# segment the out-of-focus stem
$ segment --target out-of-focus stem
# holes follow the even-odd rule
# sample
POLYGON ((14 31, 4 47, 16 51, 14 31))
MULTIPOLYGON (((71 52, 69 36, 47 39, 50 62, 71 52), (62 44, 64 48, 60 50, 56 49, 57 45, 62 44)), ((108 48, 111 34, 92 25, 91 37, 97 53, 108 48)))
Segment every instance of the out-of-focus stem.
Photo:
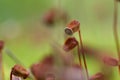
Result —
POLYGON ((12 80, 12 70, 10 73, 10 80, 12 80))
MULTIPOLYGON (((114 12, 113 17, 114 15, 113 28, 113 32, 116 46, 117 49, 117 53, 119 60, 120 63, 120 53, 119 40, 117 28, 118 18, 118 1, 116 0, 114 0, 114 12)), ((120 66, 118 68, 119 70, 119 74, 120 72, 120 66)))
POLYGON ((88 71, 86 60, 83 48, 82 38, 80 30, 78 31, 80 42, 82 55, 83 57, 84 66, 86 71, 87 77, 88 80, 89 80, 89 76, 88 71))
POLYGON ((24 67, 24 64, 17 58, 13 52, 6 48, 5 51, 6 54, 17 64, 23 65, 24 67))
POLYGON ((58 8, 61 9, 61 0, 58 0, 58 8))
POLYGON ((4 80, 4 73, 2 60, 2 52, 0 50, 0 80, 4 80))
MULTIPOLYGON (((17 64, 19 64, 23 66, 26 66, 14 55, 16 54, 12 53, 13 52, 8 49, 5 49, 5 51, 10 58, 17 64)), ((32 73, 30 71, 30 76, 28 78, 31 80, 35 80, 35 79, 32 73)))

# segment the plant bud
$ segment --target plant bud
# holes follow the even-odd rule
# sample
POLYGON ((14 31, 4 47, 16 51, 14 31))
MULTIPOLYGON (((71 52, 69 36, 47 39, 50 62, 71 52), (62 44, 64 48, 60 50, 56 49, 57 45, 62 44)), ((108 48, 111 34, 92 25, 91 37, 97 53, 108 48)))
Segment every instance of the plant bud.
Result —
POLYGON ((0 41, 0 52, 2 50, 4 46, 4 43, 1 39, 0 41))
POLYGON ((74 20, 70 22, 65 29, 65 33, 69 35, 71 35, 76 32, 80 30, 79 29, 80 23, 78 21, 74 20))
POLYGON ((103 62, 108 65, 111 66, 118 66, 119 65, 119 61, 118 60, 108 56, 104 56, 106 57, 103 57, 103 62))
POLYGON ((52 25, 53 25, 55 20, 56 14, 56 10, 54 9, 52 9, 46 13, 43 18, 45 24, 52 25))
POLYGON ((69 38, 65 41, 65 42, 63 47, 65 51, 69 51, 76 47, 78 45, 78 41, 73 37, 69 38))
POLYGON ((15 65, 12 69, 12 74, 16 76, 21 77, 24 79, 25 79, 29 76, 29 72, 24 68, 20 65, 15 65))
POLYGON ((102 73, 98 73, 94 75, 88 80, 105 80, 105 78, 103 74, 102 73))

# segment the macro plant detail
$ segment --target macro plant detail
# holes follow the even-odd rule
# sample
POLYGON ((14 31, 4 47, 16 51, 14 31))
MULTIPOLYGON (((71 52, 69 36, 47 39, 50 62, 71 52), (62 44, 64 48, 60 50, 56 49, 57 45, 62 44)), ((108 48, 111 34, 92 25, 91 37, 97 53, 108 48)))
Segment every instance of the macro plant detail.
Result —
POLYGON ((78 1, 70 0, 40 0, 14 1, 4 0, 0 2, 0 12, 1 10, 0 17, 0 80, 120 80, 120 40, 119 29, 120 31, 119 25, 120 25, 119 21, 120 15, 119 17, 120 0, 110 0, 100 1, 91 0, 93 1, 76 0, 78 1))
POLYGON ((63 49, 68 52, 69 51, 76 47, 77 45, 78 49, 78 55, 80 66, 82 66, 80 53, 79 50, 79 46, 78 41, 73 37, 71 37, 67 39, 64 44, 63 49))
POLYGON ((66 51, 70 51, 71 50, 78 45, 78 41, 73 37, 72 37, 70 38, 69 38, 65 41, 64 46, 64 50, 66 51))
POLYGON ((76 20, 74 20, 70 22, 65 29, 65 33, 69 35, 74 35, 72 34, 76 32, 79 31, 80 23, 76 20))
POLYGON ((13 78, 13 75, 21 78, 25 79, 29 76, 29 72, 23 67, 20 65, 16 65, 12 68, 10 76, 10 80, 13 80, 14 76, 13 78))
MULTIPOLYGON (((79 29, 80 23, 78 21, 74 20, 70 22, 65 29, 65 33, 69 35, 74 35, 72 34, 78 31, 80 41, 81 49, 82 54, 85 68, 87 77, 87 80, 89 80, 87 65, 84 53, 83 43, 82 42, 81 33, 79 29)), ((120 61, 118 61, 118 60, 111 57, 105 56, 104 55, 102 59, 104 64, 111 66, 120 66, 120 61)), ((69 39, 67 41, 66 39, 65 45, 70 44, 68 45, 72 47, 68 47, 67 50, 65 46, 64 45, 64 50, 66 50, 67 51, 72 49, 76 46, 72 43, 74 43, 74 39, 73 41, 69 39)), ((92 80, 101 80, 102 79, 103 80, 104 79, 103 76, 102 76, 98 74, 97 74, 91 78, 93 78, 94 79, 89 79, 92 80)), ((119 55, 119 45, 117 44, 119 44, 118 40, 119 41, 117 37, 118 37, 116 32, 117 32, 115 28, 115 34, 116 38, 115 36, 116 42, 118 53, 119 55)), ((115 17, 114 27, 116 27, 116 23, 115 25, 116 21, 116 19, 115 17)), ((82 67, 81 62, 81 58, 79 58, 80 64, 82 67)), ((80 54, 80 52, 77 53, 80 54)), ((79 57, 81 56, 79 55, 78 55, 79 57)), ((117 14, 116 12, 115 15, 117 14)), ((78 50, 79 52, 79 47, 78 50)))
MULTIPOLYGON (((81 34, 80 29, 80 25, 79 21, 75 20, 74 20, 70 22, 65 29, 65 33, 69 35, 71 35, 76 32, 78 32, 80 41, 79 42, 81 49, 83 60, 86 72, 87 75, 87 79, 89 79, 88 68, 87 70, 87 65, 84 52, 83 50, 83 46, 81 34)), ((81 60, 80 59, 80 64, 81 64, 81 60)), ((79 52, 79 48, 78 51, 79 52)), ((77 53, 79 54, 81 53, 77 53)), ((79 56, 80 56, 81 55, 79 55, 79 56)), ((82 66, 83 65, 81 65, 81 66, 82 66)))

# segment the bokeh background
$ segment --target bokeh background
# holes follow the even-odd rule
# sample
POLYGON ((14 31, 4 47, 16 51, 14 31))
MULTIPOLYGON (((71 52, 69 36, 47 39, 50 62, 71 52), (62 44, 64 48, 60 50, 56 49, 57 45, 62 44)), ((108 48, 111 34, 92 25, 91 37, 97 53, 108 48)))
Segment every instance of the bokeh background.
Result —
MULTIPOLYGON (((62 45, 63 45, 64 41, 62 37, 63 37, 64 32, 65 24, 61 23, 57 23, 56 25, 52 26, 47 26, 42 23, 42 17, 46 11, 47 11, 51 8, 60 8, 64 10, 69 15, 69 19, 68 22, 71 20, 76 19, 80 21, 81 25, 81 31, 83 39, 84 45, 88 45, 96 48, 99 49, 105 50, 116 54, 110 54, 117 58, 116 50, 115 45, 113 34, 113 27, 112 29, 113 23, 113 12, 114 6, 113 0, 0 0, 0 39, 5 41, 5 48, 9 48, 25 65, 28 68, 34 63, 40 60, 46 56, 46 55, 51 53, 51 47, 49 43, 49 41, 55 40, 56 41, 62 45)), ((3 50, 3 56, 5 75, 5 80, 9 80, 9 75, 11 68, 15 63, 3 50)), ((95 66, 95 64, 99 64, 93 60, 88 59, 90 60, 87 60, 89 72, 91 75, 95 73, 98 69, 99 68, 95 66)), ((119 80, 119 77, 116 66, 114 69, 115 76, 116 76, 114 80, 119 80)), ((118 15, 118 26, 120 26, 120 19, 120 15, 118 15)), ((119 14, 120 12, 120 3, 119 5, 119 14)), ((77 34, 74 35, 78 38, 77 34)), ((119 27, 118 31, 120 31, 120 27, 119 27)))

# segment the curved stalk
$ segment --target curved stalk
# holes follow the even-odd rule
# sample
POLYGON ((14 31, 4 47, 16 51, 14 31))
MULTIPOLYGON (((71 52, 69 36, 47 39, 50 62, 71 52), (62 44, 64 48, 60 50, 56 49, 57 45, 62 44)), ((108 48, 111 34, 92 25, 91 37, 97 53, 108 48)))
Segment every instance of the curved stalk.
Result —
POLYGON ((16 64, 20 64, 24 66, 26 66, 20 61, 22 60, 18 59, 18 57, 10 50, 6 48, 5 51, 5 52, 16 64))
POLYGON ((87 76, 87 80, 89 80, 89 76, 88 71, 86 60, 84 52, 83 47, 82 39, 80 30, 78 31, 80 42, 82 55, 83 57, 84 66, 86 71, 87 76))
MULTIPOLYGON (((114 12, 113 16, 114 16, 113 28, 113 32, 116 46, 117 49, 117 53, 119 61, 120 63, 120 51, 119 40, 117 28, 118 18, 118 1, 116 0, 114 0, 114 12)), ((120 66, 118 68, 119 70, 119 74, 120 72, 120 66)))

